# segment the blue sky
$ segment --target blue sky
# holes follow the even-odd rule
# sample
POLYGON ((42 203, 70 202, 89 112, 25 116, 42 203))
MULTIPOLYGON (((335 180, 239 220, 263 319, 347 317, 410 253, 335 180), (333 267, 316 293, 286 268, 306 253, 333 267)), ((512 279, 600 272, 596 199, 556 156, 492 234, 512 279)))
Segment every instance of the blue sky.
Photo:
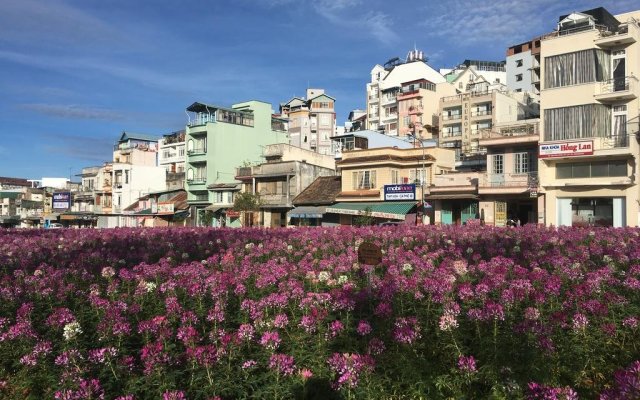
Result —
POLYGON ((351 109, 365 107, 365 88, 372 66, 396 56, 403 57, 415 45, 426 53, 433 68, 451 67, 465 59, 502 60, 507 47, 554 29, 559 15, 604 5, 613 14, 638 9, 637 0, 578 1, 536 0, 511 0, 484 2, 468 0, 429 1, 399 0, 182 0, 0 0, 0 176, 32 178, 77 175, 83 166, 99 165, 110 159, 113 144, 123 130, 158 135, 182 129, 187 121, 184 109, 195 101, 224 105, 251 99, 269 101, 277 112, 278 103, 303 94, 307 87, 323 88, 336 99, 337 119, 341 126, 351 109))

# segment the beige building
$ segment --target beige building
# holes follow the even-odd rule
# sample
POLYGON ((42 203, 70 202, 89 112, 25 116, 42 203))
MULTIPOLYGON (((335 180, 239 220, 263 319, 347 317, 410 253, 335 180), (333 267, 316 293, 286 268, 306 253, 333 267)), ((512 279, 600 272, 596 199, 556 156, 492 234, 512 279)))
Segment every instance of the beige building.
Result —
POLYGON ((638 132, 640 57, 640 11, 613 16, 602 8, 561 16, 557 30, 541 39, 541 120, 542 132, 539 147, 539 161, 540 187, 537 210, 545 216, 538 221, 547 225, 564 225, 637 226, 639 221, 638 140, 634 134, 638 132))
POLYGON ((262 155, 266 162, 253 166, 241 167, 237 169, 236 179, 243 182, 244 190, 259 195, 260 201, 259 224, 266 227, 283 227, 288 225, 287 211, 293 208, 293 199, 312 183, 319 176, 335 176, 335 160, 333 156, 319 153, 287 144, 280 143, 264 146, 262 155))
POLYGON ((317 152, 321 154, 332 154, 331 138, 336 132, 335 99, 325 93, 323 89, 307 89, 305 98, 294 97, 288 102, 280 106, 280 116, 288 119, 289 144, 301 148, 317 152))
POLYGON ((456 153, 456 170, 484 170, 486 161, 486 148, 480 145, 481 133, 490 129, 498 124, 520 120, 526 117, 527 109, 524 99, 527 94, 495 90, 479 90, 440 98, 439 141, 439 146, 454 149, 456 153))
POLYGON ((437 138, 438 135, 439 107, 440 98, 452 96, 456 94, 456 90, 449 82, 444 82, 436 84, 425 79, 421 79, 403 83, 397 96, 398 128, 398 136, 413 135, 423 139, 428 139, 437 138))
MULTIPOLYGON (((368 207, 372 216, 380 222, 387 220, 403 221, 415 225, 417 212, 422 212, 420 205, 436 175, 453 170, 454 158, 454 151, 435 147, 429 147, 402 149, 387 147, 360 150, 346 151, 342 153, 342 159, 336 163, 341 176, 342 189, 336 198, 337 204, 327 208, 326 212, 340 214, 340 223, 344 225, 354 224, 354 219, 364 214, 368 207)), ((432 210, 428 209, 426 214, 431 216, 432 210)), ((425 218, 425 222, 430 222, 430 218, 425 218)))

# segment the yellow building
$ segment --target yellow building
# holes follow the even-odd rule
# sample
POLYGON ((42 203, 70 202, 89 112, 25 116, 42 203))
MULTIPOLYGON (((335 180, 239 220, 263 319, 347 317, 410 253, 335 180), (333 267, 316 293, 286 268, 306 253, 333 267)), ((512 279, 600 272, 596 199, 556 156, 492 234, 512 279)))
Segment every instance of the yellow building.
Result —
POLYGON ((640 11, 613 16, 601 8, 561 16, 557 31, 543 37, 541 41, 541 131, 538 166, 540 183, 538 210, 544 216, 538 221, 547 225, 566 225, 637 226, 639 217, 638 168, 639 147, 637 138, 640 86, 637 78, 640 74, 640 11))

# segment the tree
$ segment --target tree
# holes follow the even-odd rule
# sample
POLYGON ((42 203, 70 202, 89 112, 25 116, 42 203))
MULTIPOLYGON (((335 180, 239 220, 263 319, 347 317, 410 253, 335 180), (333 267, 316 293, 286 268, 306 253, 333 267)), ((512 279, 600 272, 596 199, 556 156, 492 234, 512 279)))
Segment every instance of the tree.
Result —
POLYGON ((234 201, 233 210, 243 213, 243 225, 253 226, 253 212, 258 211, 261 204, 260 198, 258 194, 254 194, 249 192, 242 192, 236 194, 234 201))
POLYGON ((373 225, 374 221, 375 221, 375 217, 372 216, 372 208, 368 205, 364 210, 363 214, 357 216, 354 220, 354 225, 357 226, 366 226, 373 225))

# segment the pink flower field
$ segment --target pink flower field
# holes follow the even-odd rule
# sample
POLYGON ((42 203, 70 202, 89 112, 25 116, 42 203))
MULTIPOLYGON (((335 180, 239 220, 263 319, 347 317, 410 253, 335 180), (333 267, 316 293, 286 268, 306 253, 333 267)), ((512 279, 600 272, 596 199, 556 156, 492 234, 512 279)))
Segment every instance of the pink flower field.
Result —
POLYGON ((243 229, 155 229, 0 231, 0 398, 17 399, 419 399, 640 399, 640 229, 498 228, 483 226, 395 226, 353 228, 243 229), (357 249, 365 241, 382 247, 381 265, 358 264, 357 249))

